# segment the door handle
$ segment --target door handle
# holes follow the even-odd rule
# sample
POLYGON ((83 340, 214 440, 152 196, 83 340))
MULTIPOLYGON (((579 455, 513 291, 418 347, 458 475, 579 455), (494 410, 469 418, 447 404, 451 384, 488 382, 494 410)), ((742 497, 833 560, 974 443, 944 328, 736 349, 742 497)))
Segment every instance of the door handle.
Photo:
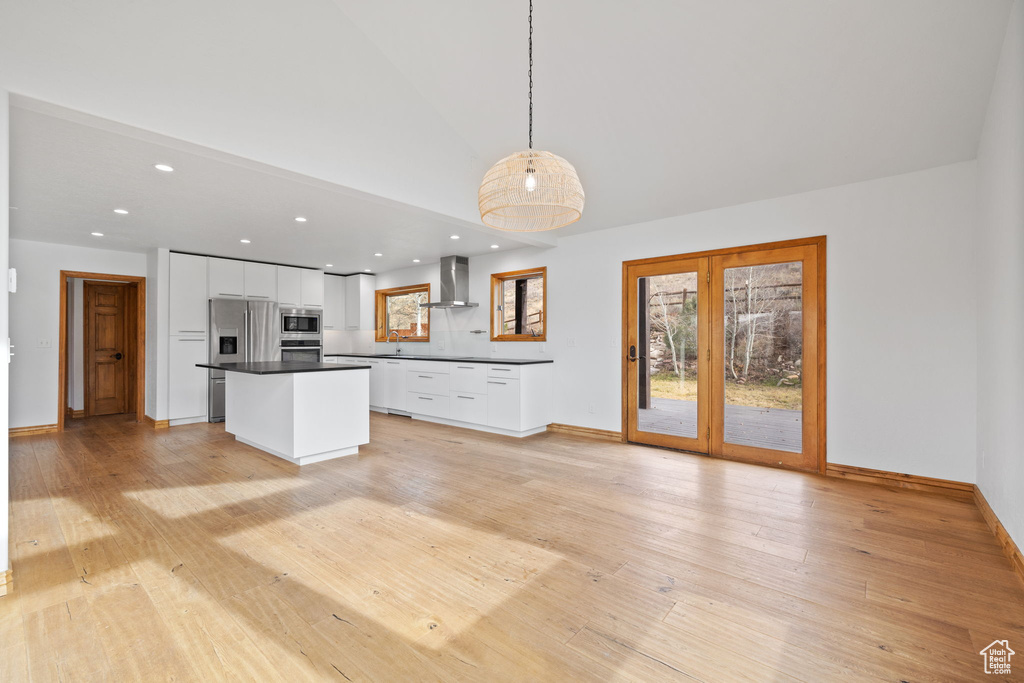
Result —
POLYGON ((116 360, 120 360, 123 358, 123 354, 119 352, 115 354, 114 357, 116 360))
POLYGON ((646 357, 642 355, 638 357, 636 354, 636 346, 632 344, 629 348, 629 356, 626 358, 631 362, 635 362, 639 359, 640 360, 646 360, 646 357))

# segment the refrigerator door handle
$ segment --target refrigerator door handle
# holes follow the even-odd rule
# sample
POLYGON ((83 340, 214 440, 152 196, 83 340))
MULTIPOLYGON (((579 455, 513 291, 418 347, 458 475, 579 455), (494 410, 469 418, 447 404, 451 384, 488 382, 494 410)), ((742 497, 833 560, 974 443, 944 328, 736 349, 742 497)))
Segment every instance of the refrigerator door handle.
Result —
POLYGON ((244 314, 244 326, 246 331, 245 340, 244 362, 251 362, 251 344, 252 330, 250 324, 250 313, 247 305, 244 314))

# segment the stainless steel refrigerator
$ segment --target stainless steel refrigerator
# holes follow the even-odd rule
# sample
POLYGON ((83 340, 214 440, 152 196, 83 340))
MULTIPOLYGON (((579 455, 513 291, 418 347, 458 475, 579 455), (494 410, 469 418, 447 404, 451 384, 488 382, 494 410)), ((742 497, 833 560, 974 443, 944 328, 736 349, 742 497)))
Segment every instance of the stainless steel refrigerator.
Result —
MULTIPOLYGON (((281 336, 278 306, 276 302, 211 299, 209 303, 209 324, 210 336, 209 363, 275 361, 281 360, 280 340, 281 336)), ((225 410, 225 373, 221 370, 209 370, 209 422, 220 422, 224 420, 225 410)))

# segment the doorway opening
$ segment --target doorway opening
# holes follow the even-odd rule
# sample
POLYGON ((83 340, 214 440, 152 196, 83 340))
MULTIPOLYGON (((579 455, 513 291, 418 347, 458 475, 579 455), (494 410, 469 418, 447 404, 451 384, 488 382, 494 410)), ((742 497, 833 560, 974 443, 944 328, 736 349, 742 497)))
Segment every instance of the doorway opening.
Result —
POLYGON ((66 419, 115 414, 132 414, 137 422, 143 421, 145 412, 145 277, 72 271, 60 271, 60 309, 58 417, 57 430, 64 431, 66 419))
POLYGON ((628 441, 801 470, 824 472, 825 461, 825 237, 814 238, 624 262, 623 293, 624 328, 623 393, 623 437, 628 441))

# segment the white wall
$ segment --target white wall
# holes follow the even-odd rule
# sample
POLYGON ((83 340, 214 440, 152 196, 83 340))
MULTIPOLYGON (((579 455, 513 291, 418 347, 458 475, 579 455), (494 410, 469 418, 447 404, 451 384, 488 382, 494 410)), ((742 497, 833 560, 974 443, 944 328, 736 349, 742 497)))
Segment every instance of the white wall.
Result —
MULTIPOLYGON (((0 273, 2 292, 0 292, 0 435, 8 432, 9 408, 8 378, 9 374, 8 355, 8 327, 9 299, 6 284, 6 274, 8 269, 9 247, 9 210, 1 210, 0 215, 0 273)), ((8 439, 0 439, 0 573, 10 568, 8 549, 9 528, 8 517, 9 502, 8 467, 8 439)), ((0 89, 0 208, 9 206, 9 113, 8 94, 6 90, 0 89)))
POLYGON ((169 249, 161 248, 149 251, 146 255, 147 281, 146 308, 146 415, 156 420, 168 420, 169 343, 169 249))
POLYGON ((58 417, 58 365, 60 270, 69 270, 124 275, 143 276, 147 275, 145 254, 85 248, 12 239, 10 243, 10 264, 18 270, 18 292, 10 296, 10 322, 12 343, 16 346, 16 354, 10 367, 11 398, 10 413, 10 427, 55 424, 58 417))
POLYGON ((70 322, 68 333, 68 340, 70 360, 70 367, 68 393, 71 409, 84 411, 84 280, 80 278, 71 278, 69 282, 69 303, 68 318, 70 322))
POLYGON ((979 150, 978 165, 979 228, 977 238, 978 383, 978 485, 999 519, 1019 546, 1024 546, 1024 348, 1024 2, 1017 0, 1013 5, 979 150))
MULTIPOLYGON (((476 310, 432 311, 431 353, 524 357, 545 356, 555 359, 555 422, 613 430, 621 428, 621 263, 625 260, 827 234, 828 238, 828 456, 830 462, 971 482, 975 479, 976 420, 975 395, 977 355, 975 339, 973 229, 975 202, 975 163, 967 162, 909 174, 566 238, 550 250, 528 248, 470 259, 471 299, 483 305, 476 310), (469 335, 470 329, 488 329, 489 273, 539 266, 548 266, 549 341, 491 344, 486 335, 469 335), (567 337, 575 337, 577 347, 567 348, 567 337)), ((429 282, 437 292, 437 264, 378 274, 377 288, 429 282)), ((407 344, 408 351, 423 351, 426 344, 407 344)))

